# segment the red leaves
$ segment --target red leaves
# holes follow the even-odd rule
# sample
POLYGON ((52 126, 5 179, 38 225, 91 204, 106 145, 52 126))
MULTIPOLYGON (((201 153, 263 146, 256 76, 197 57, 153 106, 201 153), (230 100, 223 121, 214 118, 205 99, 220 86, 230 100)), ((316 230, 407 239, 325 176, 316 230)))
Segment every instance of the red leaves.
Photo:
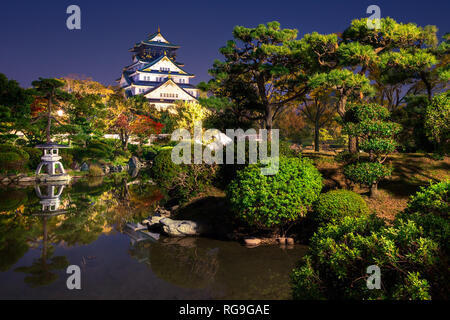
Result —
POLYGON ((137 115, 135 120, 131 123, 131 132, 137 135, 141 135, 160 134, 162 129, 164 125, 151 119, 149 116, 141 115, 137 115))

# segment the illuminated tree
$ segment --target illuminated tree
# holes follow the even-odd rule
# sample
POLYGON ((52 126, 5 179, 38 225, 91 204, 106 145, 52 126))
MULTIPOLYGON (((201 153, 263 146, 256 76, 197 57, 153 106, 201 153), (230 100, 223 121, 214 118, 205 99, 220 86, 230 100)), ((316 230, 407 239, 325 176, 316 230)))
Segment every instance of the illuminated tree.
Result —
POLYGON ((231 100, 234 107, 247 112, 247 118, 253 120, 262 120, 269 133, 269 137, 275 119, 290 101, 300 97, 306 93, 305 86, 299 85, 304 79, 304 75, 298 72, 297 62, 292 59, 292 50, 286 43, 297 38, 297 29, 281 29, 279 23, 275 21, 265 24, 261 24, 255 28, 248 28, 241 26, 236 26, 233 31, 234 40, 228 41, 225 47, 220 48, 220 53, 226 58, 223 62, 216 60, 210 72, 213 78, 209 83, 209 88, 216 96, 225 97, 231 100))
POLYGON ((39 78, 39 80, 31 82, 34 87, 38 97, 43 98, 47 100, 47 104, 46 113, 38 116, 34 121, 35 122, 42 118, 46 118, 46 142, 49 143, 51 142, 51 124, 53 120, 59 124, 61 124, 55 117, 53 114, 54 112, 54 107, 58 107, 59 103, 70 99, 70 95, 61 89, 65 85, 62 81, 55 79, 49 79, 39 78))
POLYGON ((345 116, 345 130, 348 134, 359 138, 359 147, 368 154, 368 158, 359 157, 357 162, 349 164, 344 168, 344 175, 354 182, 366 185, 370 188, 370 197, 377 197, 378 183, 382 178, 391 174, 392 168, 388 167, 383 164, 389 154, 395 150, 397 144, 394 138, 401 128, 397 123, 388 121, 390 114, 387 108, 376 104, 366 104, 353 104, 345 116))

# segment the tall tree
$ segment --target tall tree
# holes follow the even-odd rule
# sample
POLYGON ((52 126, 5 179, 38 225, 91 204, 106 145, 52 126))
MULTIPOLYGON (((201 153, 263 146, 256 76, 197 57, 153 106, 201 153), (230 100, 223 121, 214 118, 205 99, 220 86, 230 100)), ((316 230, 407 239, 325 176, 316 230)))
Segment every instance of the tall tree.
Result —
POLYGON ((1 141, 3 142, 15 139, 17 138, 17 131, 26 131, 25 128, 29 128, 31 109, 31 105, 33 101, 32 90, 21 88, 17 82, 13 80, 9 80, 5 75, 0 73, 0 127, 1 141))
POLYGON ((234 40, 228 41, 226 46, 220 49, 220 53, 224 56, 224 62, 216 60, 210 73, 214 78, 209 82, 211 90, 218 96, 229 98, 237 108, 247 110, 247 118, 253 120, 263 120, 264 126, 268 129, 270 138, 274 120, 290 101, 300 97, 306 93, 306 87, 299 85, 300 79, 304 79, 304 75, 300 73, 292 55, 292 49, 287 43, 297 38, 297 29, 281 29, 279 23, 275 21, 265 24, 261 24, 255 28, 248 28, 241 26, 236 26, 233 31, 234 40))
POLYGON ((46 142, 49 143, 51 142, 51 124, 53 120, 59 124, 62 124, 55 117, 53 114, 54 110, 54 107, 58 107, 59 103, 70 99, 71 95, 61 89, 64 85, 64 82, 56 79, 49 79, 39 78, 39 80, 31 82, 38 96, 47 100, 47 109, 45 113, 40 115, 36 118, 34 122, 42 118, 46 118, 47 125, 46 126, 46 142))
POLYGON ((320 129, 331 123, 334 117, 335 113, 334 103, 335 97, 331 95, 330 90, 326 91, 313 91, 309 96, 303 99, 303 103, 300 108, 302 113, 305 118, 314 128, 314 148, 316 152, 320 152, 320 129))
MULTIPOLYGON (((370 82, 364 75, 358 74, 346 69, 335 69, 327 73, 320 73, 310 78, 311 87, 323 90, 326 88, 331 88, 336 92, 337 104, 337 112, 343 120, 347 111, 347 105, 349 101, 357 101, 362 99, 364 93, 369 94, 373 93, 373 88, 371 87, 370 82)), ((352 154, 357 152, 357 141, 356 136, 349 135, 349 150, 352 154)))
POLYGON ((437 45, 436 26, 420 27, 413 23, 400 23, 388 17, 380 19, 380 29, 368 29, 367 24, 367 18, 353 20, 350 26, 343 32, 343 44, 348 45, 356 43, 372 48, 375 55, 364 61, 365 66, 360 61, 352 65, 360 67, 362 71, 369 71, 369 76, 375 83, 378 93, 375 97, 375 101, 380 104, 386 104, 391 110, 401 103, 408 92, 402 87, 406 86, 412 88, 418 81, 424 84, 428 98, 431 99, 433 87, 431 72, 437 61, 435 51, 437 45))

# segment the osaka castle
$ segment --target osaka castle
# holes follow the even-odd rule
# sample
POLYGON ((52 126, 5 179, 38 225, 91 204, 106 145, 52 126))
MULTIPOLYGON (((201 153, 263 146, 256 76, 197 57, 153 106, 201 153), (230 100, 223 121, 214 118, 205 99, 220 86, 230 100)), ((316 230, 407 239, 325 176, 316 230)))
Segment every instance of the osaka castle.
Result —
POLYGON ((197 101, 199 94, 199 90, 194 87, 190 82, 194 75, 184 70, 184 64, 176 61, 176 54, 179 46, 169 42, 162 35, 158 26, 158 31, 148 36, 148 39, 137 43, 128 51, 132 52, 132 64, 123 68, 122 76, 118 80, 120 87, 124 89, 127 97, 138 95, 143 95, 148 99, 151 104, 159 110, 163 110, 172 105, 178 100, 185 101, 197 101))

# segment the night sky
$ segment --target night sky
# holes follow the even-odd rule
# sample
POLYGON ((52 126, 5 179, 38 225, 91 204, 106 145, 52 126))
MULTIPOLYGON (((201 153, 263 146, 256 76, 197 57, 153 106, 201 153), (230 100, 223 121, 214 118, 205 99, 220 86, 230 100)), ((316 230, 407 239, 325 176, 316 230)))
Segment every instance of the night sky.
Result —
POLYGON ((185 70, 197 75, 193 83, 209 80, 207 71, 215 59, 220 57, 217 50, 232 38, 232 30, 235 25, 251 27, 274 20, 280 21, 282 27, 299 29, 299 35, 312 32, 328 33, 344 31, 352 19, 367 17, 366 8, 373 3, 381 7, 381 17, 389 16, 401 22, 413 22, 421 26, 432 24, 439 28, 439 37, 450 30, 450 0, 368 1, 363 0, 347 1, 328 1, 242 0, 210 0, 206 1, 188 0, 103 1, 97 0, 73 1, 30 1, 17 0, 0 2, 0 73, 4 73, 9 78, 17 80, 23 87, 29 87, 32 81, 40 77, 60 77, 73 74, 89 77, 106 85, 113 84, 115 79, 119 78, 123 67, 131 63, 131 54, 127 51, 136 42, 143 40, 160 26, 162 34, 171 42, 182 46, 178 52, 178 60, 185 63, 185 70), (67 30, 66 25, 66 9, 71 3, 81 7, 81 30, 67 30))

